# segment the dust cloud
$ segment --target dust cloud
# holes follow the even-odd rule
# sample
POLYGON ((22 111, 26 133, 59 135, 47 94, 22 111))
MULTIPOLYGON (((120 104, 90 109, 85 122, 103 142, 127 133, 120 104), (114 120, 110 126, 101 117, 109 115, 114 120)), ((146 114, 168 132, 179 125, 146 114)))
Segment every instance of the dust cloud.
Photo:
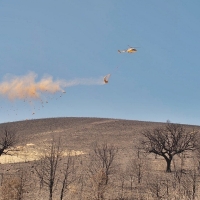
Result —
POLYGON ((102 85, 104 84, 102 76, 96 79, 89 78, 87 79, 75 79, 70 81, 62 80, 53 80, 53 77, 49 75, 44 76, 41 80, 37 81, 37 74, 33 72, 30 72, 26 75, 22 76, 18 76, 6 75, 3 80, 0 84, 0 96, 6 97, 7 98, 11 100, 20 99, 30 98, 33 99, 39 99, 43 93, 49 93, 53 94, 57 92, 61 92, 65 93, 64 87, 65 88, 70 87, 78 85, 102 85))

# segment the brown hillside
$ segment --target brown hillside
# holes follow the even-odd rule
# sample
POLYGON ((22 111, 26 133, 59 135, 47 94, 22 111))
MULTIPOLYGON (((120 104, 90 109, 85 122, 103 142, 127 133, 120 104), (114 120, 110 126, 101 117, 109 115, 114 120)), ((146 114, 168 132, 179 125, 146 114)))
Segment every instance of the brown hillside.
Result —
MULTIPOLYGON (((7 155, 0 157, 0 175, 2 174, 7 175, 16 173, 19 167, 19 164, 30 168, 34 165, 30 161, 38 160, 42 151, 52 138, 52 136, 57 137, 61 137, 66 150, 71 150, 75 153, 81 155, 83 163, 87 164, 87 156, 94 142, 102 143, 105 142, 118 147, 119 153, 117 160, 124 169, 131 157, 137 157, 137 151, 135 151, 139 145, 139 141, 141 138, 141 132, 145 129, 152 129, 152 128, 166 125, 164 123, 117 119, 97 118, 79 118, 67 117, 65 118, 54 118, 31 120, 22 121, 0 124, 0 130, 6 127, 17 132, 17 136, 19 137, 19 141, 17 145, 19 152, 15 152, 12 156, 7 155)), ((150 173, 160 174, 164 174, 166 165, 165 161, 160 157, 156 159, 154 155, 148 155, 147 159, 150 163, 148 167, 153 166, 153 171, 150 173)), ((200 130, 200 126, 187 125, 183 125, 188 129, 192 131, 193 129, 200 130)), ((29 199, 34 199, 33 193, 36 192, 37 195, 44 197, 43 193, 38 192, 33 190, 29 195, 29 199)), ((185 166, 190 166, 191 159, 186 159, 185 166)), ((4 178, 0 177, 0 184, 4 178)), ((44 194, 47 198, 47 193, 44 194)))
MULTIPOLYGON (((7 127, 16 131, 19 138, 20 138, 18 146, 29 144, 27 143, 32 143, 36 145, 40 145, 43 141, 51 138, 51 133, 55 136, 61 135, 66 140, 66 144, 70 149, 77 150, 88 151, 89 148, 92 142, 97 141, 105 141, 112 144, 120 146, 122 148, 131 146, 133 142, 138 143, 135 141, 139 140, 141 131, 145 129, 150 129, 154 127, 162 126, 166 123, 150 122, 118 119, 96 118, 79 118, 67 117, 65 118, 53 118, 30 120, 23 121, 4 123, 0 124, 0 128, 7 127)), ((193 129, 200 129, 200 127, 198 126, 184 125, 187 127, 193 129)))

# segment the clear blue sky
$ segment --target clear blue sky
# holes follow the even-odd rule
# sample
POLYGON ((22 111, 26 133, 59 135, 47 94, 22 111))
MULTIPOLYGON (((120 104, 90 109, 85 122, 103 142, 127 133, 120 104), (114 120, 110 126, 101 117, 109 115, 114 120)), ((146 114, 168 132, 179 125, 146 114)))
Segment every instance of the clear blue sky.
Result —
POLYGON ((128 0, 124 1, 116 0, 102 1, 86 0, 82 1, 74 0, 62 0, 58 1, 52 0, 23 0, 13 1, 0 1, 0 83, 7 74, 18 76, 23 76, 32 71, 38 75, 38 81, 46 74, 52 75, 54 80, 63 79, 67 81, 79 78, 96 78, 111 73, 109 84, 103 85, 81 85, 65 88, 66 92, 60 99, 58 94, 43 97, 50 101, 41 108, 40 102, 36 101, 29 104, 20 100, 11 101, 1 94, 0 123, 10 121, 16 121, 35 118, 64 117, 100 117, 162 122, 170 121, 176 123, 193 124, 200 125, 200 94, 199 90, 200 80, 200 58, 199 54, 200 38, 200 0, 191 1, 185 0, 170 1, 150 0, 128 0), (139 47, 137 52, 133 54, 118 54, 117 49, 125 49, 129 46, 139 47), (35 114, 31 115, 34 110, 35 114))

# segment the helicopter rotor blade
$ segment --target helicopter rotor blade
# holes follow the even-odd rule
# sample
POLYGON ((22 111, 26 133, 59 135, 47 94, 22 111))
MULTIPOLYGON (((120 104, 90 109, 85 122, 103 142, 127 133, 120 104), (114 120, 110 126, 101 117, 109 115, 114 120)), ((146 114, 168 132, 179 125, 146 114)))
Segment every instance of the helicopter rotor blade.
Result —
POLYGON ((127 45, 131 48, 141 48, 139 47, 132 47, 129 45, 127 45))

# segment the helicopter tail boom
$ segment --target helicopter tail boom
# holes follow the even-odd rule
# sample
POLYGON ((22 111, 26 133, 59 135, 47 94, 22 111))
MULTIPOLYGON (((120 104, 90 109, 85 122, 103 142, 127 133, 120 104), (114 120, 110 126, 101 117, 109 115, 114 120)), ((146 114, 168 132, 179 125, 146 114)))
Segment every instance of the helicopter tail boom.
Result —
POLYGON ((124 53, 128 51, 125 50, 118 50, 119 53, 124 53))

